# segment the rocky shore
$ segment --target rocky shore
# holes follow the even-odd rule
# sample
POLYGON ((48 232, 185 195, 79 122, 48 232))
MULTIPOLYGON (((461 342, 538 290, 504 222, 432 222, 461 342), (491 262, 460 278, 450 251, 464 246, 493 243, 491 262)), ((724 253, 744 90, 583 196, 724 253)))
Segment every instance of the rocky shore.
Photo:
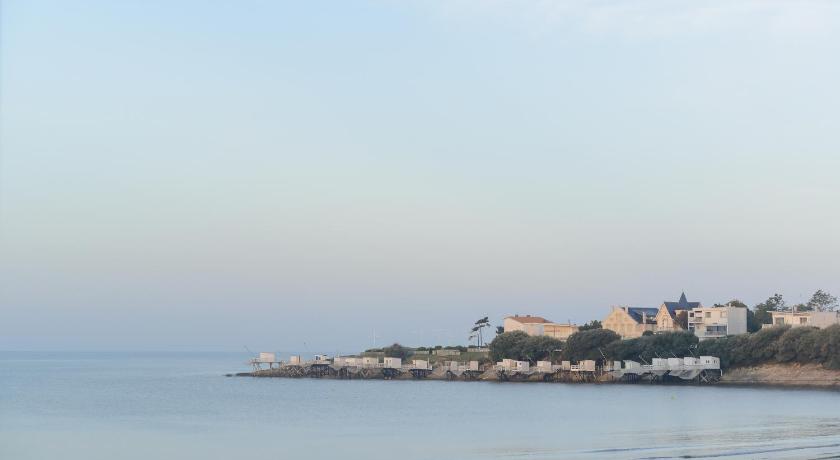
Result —
MULTIPOLYGON (((840 370, 825 369, 821 364, 774 364, 735 368, 726 370, 717 385, 790 387, 835 389, 840 391, 840 370)), ((587 380, 564 378, 559 374, 532 373, 528 374, 509 374, 500 379, 500 374, 493 369, 479 372, 454 374, 439 366, 421 379, 425 380, 452 381, 477 381, 496 382, 500 381, 521 382, 607 383, 617 381, 608 374, 599 375, 587 380)), ((341 377, 336 374, 325 374, 318 378, 345 379, 355 380, 364 379, 417 380, 412 374, 405 372, 389 377, 385 376, 379 369, 370 369, 369 372, 358 372, 348 376, 341 377)), ((304 375, 292 376, 278 369, 232 374, 227 376, 250 377, 308 377, 304 375)), ((686 385, 692 382, 681 382, 686 385)))
POLYGON ((719 384, 732 385, 794 387, 813 387, 835 389, 840 389, 840 370, 825 369, 821 364, 764 364, 762 365, 729 369, 724 374, 719 384))

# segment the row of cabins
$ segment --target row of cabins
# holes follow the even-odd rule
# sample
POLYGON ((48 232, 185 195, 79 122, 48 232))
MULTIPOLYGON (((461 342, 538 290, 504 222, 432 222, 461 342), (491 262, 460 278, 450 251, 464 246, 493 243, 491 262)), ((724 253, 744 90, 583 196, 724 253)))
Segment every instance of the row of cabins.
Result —
POLYGON ((399 369, 403 368, 420 369, 431 369, 430 361, 417 359, 412 360, 410 364, 403 364, 401 358, 391 357, 384 357, 380 363, 379 357, 343 357, 339 356, 332 359, 332 364, 337 367, 383 368, 388 368, 399 369))
POLYGON ((709 356, 692 357, 681 358, 653 358, 650 364, 629 360, 621 361, 608 361, 599 369, 595 360, 585 360, 573 365, 570 361, 562 361, 558 366, 549 361, 538 361, 536 367, 531 367, 529 362, 507 359, 498 362, 495 367, 496 371, 513 372, 526 374, 537 373, 555 373, 559 371, 589 373, 603 372, 612 374, 615 378, 621 378, 628 375, 639 377, 648 375, 657 379, 667 375, 685 380, 691 380, 696 378, 702 373, 709 373, 707 378, 713 380, 721 376, 720 358, 709 356))
POLYGON ((565 371, 583 371, 594 372, 596 369, 596 361, 592 360, 585 360, 573 365, 570 361, 562 361, 558 366, 549 361, 537 361, 536 366, 532 368, 529 361, 522 361, 510 359, 505 359, 496 363, 496 370, 501 370, 511 372, 529 372, 533 371, 550 373, 562 370, 565 371))
MULTIPOLYGON (((624 339, 636 338, 649 333, 688 331, 694 333, 700 340, 704 340, 740 334, 747 332, 747 309, 729 306, 703 307, 700 302, 689 302, 684 292, 677 301, 665 301, 657 308, 633 307, 613 307, 609 314, 601 322, 603 328, 614 331, 624 339)), ((579 326, 569 323, 554 323, 541 317, 528 315, 523 316, 515 315, 504 319, 504 332, 521 331, 533 336, 548 336, 564 340, 579 330, 579 326)), ((780 325, 826 327, 835 324, 840 324, 840 312, 820 312, 816 311, 794 312, 771 312, 772 323, 764 326, 780 325)))

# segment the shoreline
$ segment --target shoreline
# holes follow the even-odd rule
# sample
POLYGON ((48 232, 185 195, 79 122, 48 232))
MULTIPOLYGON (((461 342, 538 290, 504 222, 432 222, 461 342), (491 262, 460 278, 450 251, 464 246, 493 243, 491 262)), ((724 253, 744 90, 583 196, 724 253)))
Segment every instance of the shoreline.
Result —
POLYGON ((720 382, 721 385, 732 386, 760 386, 782 388, 819 388, 831 390, 840 390, 840 370, 826 369, 819 364, 785 364, 771 363, 757 366, 735 368, 725 372, 720 382))
POLYGON ((653 382, 646 380, 635 382, 624 382, 605 374, 584 380, 578 380, 553 374, 535 372, 527 375, 511 375, 503 379, 492 369, 469 375, 452 375, 441 369, 436 369, 422 378, 416 378, 407 373, 387 378, 381 373, 373 373, 343 378, 329 375, 314 377, 301 375, 297 376, 284 375, 276 369, 251 372, 229 373, 227 377, 280 378, 320 378, 338 380, 414 380, 515 383, 562 383, 585 384, 640 384, 645 385, 656 384, 670 386, 706 386, 710 385, 730 387, 759 387, 783 389, 822 389, 832 391, 840 391, 840 370, 825 369, 820 364, 766 364, 762 365, 737 368, 726 370, 719 381, 712 383, 699 383, 695 380, 689 381, 675 379, 661 382, 653 382))

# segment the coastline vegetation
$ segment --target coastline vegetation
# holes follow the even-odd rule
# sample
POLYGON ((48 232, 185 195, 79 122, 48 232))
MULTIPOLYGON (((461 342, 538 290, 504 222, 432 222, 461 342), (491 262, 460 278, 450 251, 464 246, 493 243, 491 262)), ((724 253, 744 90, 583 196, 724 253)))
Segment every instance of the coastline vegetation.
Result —
POLYGON ((720 357, 722 368, 753 366, 768 363, 817 363, 828 369, 840 369, 840 325, 834 325, 823 329, 808 327, 775 326, 762 329, 758 332, 701 341, 691 332, 670 332, 623 340, 613 331, 602 329, 591 329, 572 334, 566 342, 547 337, 533 337, 519 331, 498 335, 489 345, 492 359, 496 361, 506 358, 535 362, 539 360, 568 360, 572 361, 593 360, 599 361, 616 360, 631 360, 649 363, 652 358, 681 357, 691 355, 707 355, 720 357))

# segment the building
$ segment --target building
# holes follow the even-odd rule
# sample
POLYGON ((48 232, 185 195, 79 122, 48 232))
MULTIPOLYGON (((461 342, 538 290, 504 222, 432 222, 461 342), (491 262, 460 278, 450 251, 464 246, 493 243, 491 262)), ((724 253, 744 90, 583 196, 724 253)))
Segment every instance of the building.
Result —
POLYGON ((723 306, 724 307, 703 307, 693 308, 688 314, 688 326, 689 330, 702 340, 746 333, 747 331, 747 308, 723 306))
POLYGON ((562 340, 566 340, 570 336, 578 331, 579 327, 576 325, 569 323, 548 323, 543 325, 543 335, 562 340))
POLYGON ((840 324, 840 312, 801 311, 774 311, 770 313, 772 317, 772 325, 809 326, 820 328, 827 327, 836 324, 840 324))
POLYGON ((539 336, 544 334, 544 324, 550 324, 551 322, 542 317, 527 315, 523 316, 515 315, 514 316, 506 317, 503 322, 504 332, 508 332, 521 331, 533 336, 539 336))
POLYGON ((625 339, 640 337, 647 331, 655 332, 656 328, 656 319, 659 309, 655 308, 643 308, 625 307, 613 307, 611 312, 602 322, 602 327, 615 332, 625 339))
POLYGON ((385 368, 389 368, 400 369, 402 365, 401 358, 391 357, 385 357, 383 361, 383 367, 385 368))
POLYGON ((528 315, 522 316, 517 315, 504 318, 503 324, 504 332, 522 331, 532 336, 547 336, 563 340, 567 339, 570 335, 578 331, 578 326, 568 323, 554 323, 542 317, 528 315))
POLYGON ((678 301, 674 302, 664 301, 660 307, 655 317, 656 325, 656 332, 673 332, 687 329, 687 322, 688 312, 693 309, 702 307, 700 302, 688 302, 685 293, 683 292, 678 301))

